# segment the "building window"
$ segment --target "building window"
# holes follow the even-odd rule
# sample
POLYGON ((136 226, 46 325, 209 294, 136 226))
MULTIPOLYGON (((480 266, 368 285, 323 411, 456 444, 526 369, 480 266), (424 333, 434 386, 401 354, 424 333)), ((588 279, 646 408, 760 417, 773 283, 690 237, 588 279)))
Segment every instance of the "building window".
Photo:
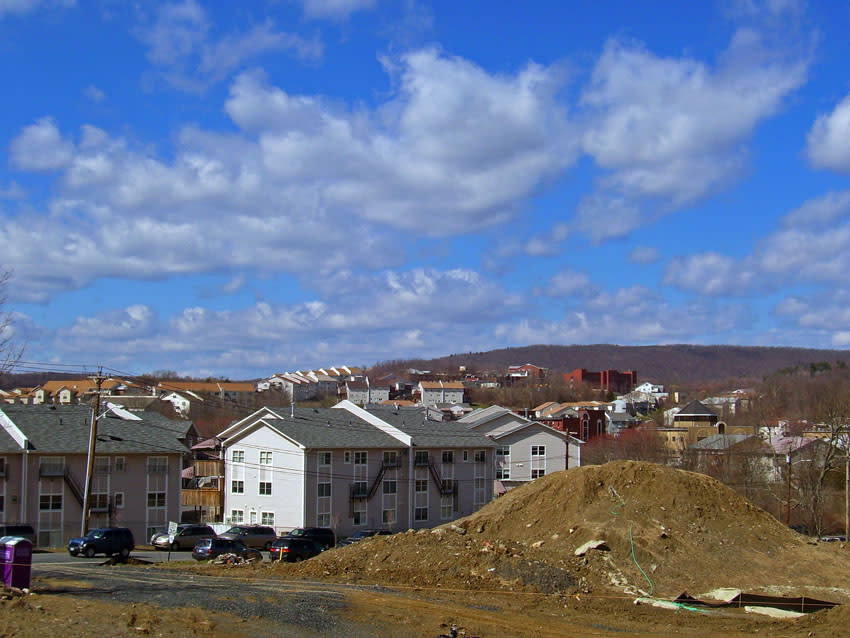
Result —
POLYGON ((444 450, 442 453, 442 464, 454 464, 454 455, 453 451, 449 450, 444 450))
POLYGON ((261 512, 261 524, 268 526, 274 526, 275 518, 274 512, 261 512))
POLYGON ((245 459, 245 450, 233 450, 231 455, 231 459, 233 463, 244 463, 245 459))
POLYGON ((244 494, 244 480, 233 480, 231 484, 231 493, 236 494, 244 494))
MULTIPOLYGON (((262 465, 272 465, 272 451, 260 451, 259 456, 259 463, 262 465)), ((244 457, 244 451, 243 453, 243 459, 244 457)))
POLYGON ((268 481, 259 481, 259 495, 272 495, 272 482, 268 481))
POLYGON ((429 452, 425 450, 419 450, 415 452, 414 458, 414 462, 416 466, 428 466, 430 461, 429 456, 429 452))
POLYGON ((363 451, 354 452, 354 465, 366 465, 368 461, 368 456, 367 452, 363 451))
POLYGON ((546 451, 545 446, 540 445, 531 447, 531 479, 539 478, 544 475, 546 470, 546 451))
POLYGON ((124 492, 116 492, 113 496, 114 501, 114 505, 117 510, 124 507, 124 492))
POLYGON ((387 467, 398 467, 398 456, 397 451, 383 451, 383 465, 387 467))
POLYGON ((358 500, 354 502, 353 517, 353 526, 365 526, 367 523, 367 500, 358 500))
POLYGON ((0 494, 0 513, 3 513, 5 510, 5 500, 4 495, 0 494))
POLYGON ((382 482, 383 488, 383 494, 387 495, 392 494, 397 494, 397 482, 394 480, 385 480, 382 482))
POLYGON ((166 492, 149 492, 147 495, 147 508, 164 508, 166 505, 166 492))
POLYGON ((326 497, 331 497, 331 483, 319 483, 317 486, 317 495, 319 498, 326 497))
POLYGON ((231 524, 240 524, 244 522, 244 510, 239 510, 235 509, 231 511, 231 524))
POLYGON ((321 466, 330 466, 332 461, 332 454, 330 451, 318 452, 318 464, 321 466))
POLYGON ((415 507, 414 518, 417 521, 424 521, 428 520, 428 507, 415 507))
POLYGON ((168 469, 168 461, 167 457, 161 456, 154 457, 148 457, 147 464, 148 474, 160 474, 167 473, 168 469))
POLYGON ((467 450, 463 450, 462 453, 462 458, 463 462, 468 462, 469 460, 469 451, 467 450))
POLYGON ((428 479, 418 479, 418 477, 415 481, 415 491, 418 493, 427 493, 428 489, 428 479))
POLYGON ((382 523, 388 525, 394 524, 396 521, 396 511, 394 507, 389 509, 384 509, 382 512, 382 523))
POLYGON ((350 464, 351 462, 351 453, 349 450, 345 450, 347 451, 344 451, 344 463, 346 464, 350 464))
POLYGON ((124 456, 119 456, 114 458, 114 472, 124 472, 126 465, 126 460, 124 456))
POLYGON ((452 494, 445 494, 441 496, 441 520, 451 520, 453 513, 453 502, 454 500, 452 494))
POLYGON ((62 510, 62 494, 42 494, 40 497, 39 509, 44 511, 51 510, 62 510))
POLYGON ((476 450, 474 453, 474 463, 485 463, 486 459, 486 455, 485 450, 476 450))
POLYGON ((94 464, 93 471, 96 474, 106 474, 110 473, 111 464, 109 457, 100 457, 96 456, 94 460, 94 464))
POLYGON ((510 479, 510 446, 501 446, 496 449, 495 455, 496 467, 496 480, 505 480, 510 479))

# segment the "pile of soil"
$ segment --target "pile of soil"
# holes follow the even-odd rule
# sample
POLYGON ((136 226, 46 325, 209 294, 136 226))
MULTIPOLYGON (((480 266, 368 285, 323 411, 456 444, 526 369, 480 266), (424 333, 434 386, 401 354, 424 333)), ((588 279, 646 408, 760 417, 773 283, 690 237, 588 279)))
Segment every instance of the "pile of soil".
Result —
POLYGON ((850 549, 839 543, 817 544, 792 530, 721 483, 707 476, 650 463, 620 461, 550 474, 507 493, 470 516, 431 530, 410 531, 392 536, 377 536, 328 552, 299 565, 275 565, 272 569, 304 577, 410 586, 574 594, 612 590, 630 595, 673 597, 685 591, 698 595, 720 587, 782 595, 803 595, 850 603, 850 549), (589 541, 604 541, 604 545, 578 556, 575 551, 589 541))

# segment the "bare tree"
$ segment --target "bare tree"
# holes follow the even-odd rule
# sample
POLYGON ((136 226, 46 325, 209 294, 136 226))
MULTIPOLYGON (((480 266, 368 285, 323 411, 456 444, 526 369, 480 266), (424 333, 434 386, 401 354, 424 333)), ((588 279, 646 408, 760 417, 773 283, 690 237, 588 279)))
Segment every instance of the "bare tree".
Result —
POLYGON ((23 352, 23 345, 15 334, 12 325, 12 313, 4 309, 6 306, 6 288, 11 277, 11 271, 0 272, 0 373, 9 371, 19 360, 23 352))

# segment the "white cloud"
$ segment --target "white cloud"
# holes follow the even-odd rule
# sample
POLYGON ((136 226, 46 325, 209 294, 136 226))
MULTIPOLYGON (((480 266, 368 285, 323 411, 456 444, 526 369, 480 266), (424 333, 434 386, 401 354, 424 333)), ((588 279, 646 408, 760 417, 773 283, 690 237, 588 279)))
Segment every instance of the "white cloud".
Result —
POLYGON ((608 42, 581 97, 588 123, 583 138, 583 148, 599 166, 610 172, 598 182, 598 193, 587 198, 579 213, 582 227, 598 239, 616 238, 647 222, 643 208, 653 202, 662 213, 707 196, 739 177, 747 164, 747 143, 758 123, 780 110, 784 98, 805 81, 807 63, 779 58, 765 48, 756 32, 740 28, 715 69, 693 58, 661 58, 639 46, 614 40, 608 42), (592 230, 598 226, 613 226, 611 231, 592 230), (614 224, 607 223, 612 213, 614 224))
POLYGON ((850 216, 850 190, 833 191, 819 197, 807 201, 797 209, 786 215, 782 224, 787 227, 812 227, 823 228, 850 216))
POLYGON ((769 233, 758 243, 751 254, 739 259, 711 252, 673 258, 666 267, 663 283, 685 290, 710 295, 748 295, 756 292, 767 294, 789 284, 843 284, 850 269, 850 192, 829 192, 821 197, 810 200, 785 216, 779 229, 769 233))
POLYGON ((639 207, 627 198, 611 196, 607 194, 594 194, 585 197, 581 200, 576 210, 577 224, 580 229, 597 242, 615 238, 624 237, 644 223, 639 207))
POLYGON ((202 91, 241 67, 245 61, 269 52, 280 51, 289 52, 301 59, 316 59, 322 56, 322 44, 315 40, 308 40, 296 35, 276 30, 270 19, 242 33, 232 33, 216 39, 211 36, 212 24, 204 8, 194 0, 185 0, 180 3, 165 4, 159 7, 152 22, 137 29, 139 37, 148 47, 148 58, 157 67, 168 82, 179 89, 194 92, 202 91))
POLYGON ((45 117, 26 127, 10 144, 10 161, 13 167, 27 171, 53 171, 67 166, 72 158, 73 146, 69 141, 62 139, 60 132, 52 118, 45 117))
POLYGON ((660 255, 655 247, 647 246, 637 246, 627 255, 627 260, 632 263, 645 264, 649 264, 654 263, 660 260, 660 255))
POLYGON ((832 170, 843 173, 850 173, 850 94, 838 104, 832 112, 818 117, 814 123, 807 137, 807 150, 810 160, 815 167, 832 170))
POLYGON ((302 0, 303 8, 305 15, 310 18, 321 19, 327 18, 339 20, 345 19, 353 13, 360 11, 370 10, 377 6, 377 0, 302 0))
POLYGON ((563 242, 569 237, 569 226, 564 223, 555 223, 548 232, 536 236, 527 241, 524 247, 524 251, 527 255, 534 256, 549 256, 556 255, 561 251, 563 242))
POLYGON ((748 291, 747 282, 747 275, 741 271, 739 263, 733 258, 712 252, 682 257, 677 257, 672 259, 666 268, 662 283, 706 295, 729 295, 744 294, 748 291))
POLYGON ((717 335, 746 325, 751 318, 744 308, 732 304, 722 307, 704 301, 676 306, 661 299, 657 293, 641 286, 601 294, 566 312, 560 320, 530 319, 505 322, 498 325, 493 334, 504 344, 553 343, 671 343, 690 342, 702 335, 717 335))
POLYGON ((534 290, 535 294, 550 297, 565 297, 574 295, 583 296, 591 293, 594 289, 587 274, 569 269, 565 269, 551 277, 549 281, 543 286, 539 287, 534 290))
POLYGON ((489 328, 491 319, 508 317, 522 307, 521 300, 472 271, 459 269, 447 270, 417 269, 405 272, 386 271, 369 277, 344 271, 324 284, 321 297, 307 302, 280 305, 262 301, 236 310, 214 310, 197 306, 183 308, 170 317, 159 319, 151 308, 139 305, 77 319, 71 327, 58 330, 49 348, 73 360, 88 352, 121 352, 107 366, 133 365, 134 370, 161 367, 151 356, 180 357, 181 371, 196 374, 206 370, 239 369, 246 376, 255 376, 279 367, 327 365, 328 351, 337 359, 368 365, 392 352, 398 357, 429 352, 435 356, 452 350, 459 351, 492 346, 489 328), (316 353, 314 343, 324 343, 324 354, 316 353))
POLYGON ((5 14, 22 14, 31 12, 42 7, 55 7, 68 8, 76 6, 76 0, 0 0, 0 19, 5 14))
POLYGON ((106 96, 104 92, 95 85, 90 85, 85 88, 83 92, 86 97, 90 100, 95 103, 99 103, 103 101, 106 96))

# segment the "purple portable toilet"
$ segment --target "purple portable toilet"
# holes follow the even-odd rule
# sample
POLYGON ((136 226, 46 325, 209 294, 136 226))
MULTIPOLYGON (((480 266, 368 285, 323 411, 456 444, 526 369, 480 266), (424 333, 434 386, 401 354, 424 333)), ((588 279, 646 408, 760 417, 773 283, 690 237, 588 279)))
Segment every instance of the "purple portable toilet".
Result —
POLYGON ((22 589, 29 588, 31 583, 32 543, 27 539, 20 537, 4 538, 3 561, 3 582, 8 587, 16 587, 22 589))

